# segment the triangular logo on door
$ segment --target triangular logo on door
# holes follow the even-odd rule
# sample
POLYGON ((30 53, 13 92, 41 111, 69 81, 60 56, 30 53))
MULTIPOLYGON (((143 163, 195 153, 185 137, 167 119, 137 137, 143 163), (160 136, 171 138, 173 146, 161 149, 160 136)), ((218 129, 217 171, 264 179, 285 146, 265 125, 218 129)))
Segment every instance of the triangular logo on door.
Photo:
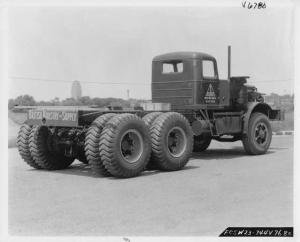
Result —
POLYGON ((208 97, 216 97, 213 87, 210 83, 209 86, 205 96, 208 97))

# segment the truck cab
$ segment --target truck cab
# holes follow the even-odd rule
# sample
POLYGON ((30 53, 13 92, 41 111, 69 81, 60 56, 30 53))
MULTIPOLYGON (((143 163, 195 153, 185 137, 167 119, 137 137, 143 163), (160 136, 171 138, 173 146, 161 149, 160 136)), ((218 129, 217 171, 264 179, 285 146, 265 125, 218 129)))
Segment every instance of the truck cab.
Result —
POLYGON ((283 113, 279 110, 275 110, 265 103, 262 94, 257 91, 256 87, 247 85, 248 76, 239 76, 231 77, 230 73, 231 61, 231 49, 229 45, 228 50, 228 78, 224 80, 219 79, 217 63, 216 59, 212 56, 208 54, 200 52, 176 52, 160 55, 153 58, 152 65, 152 101, 160 103, 169 103, 172 110, 183 113, 187 116, 192 126, 195 136, 204 132, 210 132, 212 136, 218 136, 230 134, 236 134, 234 140, 241 139, 241 133, 246 134, 249 120, 252 114, 259 112, 265 115, 271 120, 279 120, 283 119, 283 113))
POLYGON ((152 101, 155 102, 171 103, 172 109, 180 109, 184 108, 191 109, 197 108, 219 109, 229 105, 229 92, 230 92, 228 80, 219 80, 217 63, 216 59, 212 56, 208 54, 199 52, 175 52, 157 56, 153 58, 152 65, 152 101))

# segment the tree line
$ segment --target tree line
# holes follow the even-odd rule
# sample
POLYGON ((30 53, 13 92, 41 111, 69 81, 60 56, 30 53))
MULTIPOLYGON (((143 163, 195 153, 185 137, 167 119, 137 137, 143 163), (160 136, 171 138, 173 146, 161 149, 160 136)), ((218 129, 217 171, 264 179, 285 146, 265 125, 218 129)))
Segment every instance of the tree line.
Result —
MULTIPOLYGON (((57 97, 49 101, 36 101, 32 96, 28 95, 21 95, 13 99, 8 99, 8 109, 11 109, 16 106, 91 106, 93 105, 99 107, 116 106, 120 106, 124 108, 128 108, 134 106, 139 106, 139 104, 147 100, 142 100, 134 99, 126 100, 119 98, 91 98, 88 96, 84 96, 78 99, 68 98, 61 100, 57 97)), ((265 101, 275 107, 282 108, 289 111, 294 109, 294 95, 280 95, 273 93, 265 96, 265 101)))
POLYGON ((33 96, 27 95, 21 95, 13 99, 14 98, 12 98, 8 100, 8 109, 11 109, 10 110, 16 106, 95 106, 99 107, 116 106, 120 106, 124 108, 128 108, 133 106, 137 106, 141 102, 145 102, 145 100, 140 100, 134 99, 126 100, 119 98, 91 98, 88 96, 84 96, 80 98, 76 99, 72 98, 68 98, 61 100, 57 97, 49 101, 36 101, 33 96))

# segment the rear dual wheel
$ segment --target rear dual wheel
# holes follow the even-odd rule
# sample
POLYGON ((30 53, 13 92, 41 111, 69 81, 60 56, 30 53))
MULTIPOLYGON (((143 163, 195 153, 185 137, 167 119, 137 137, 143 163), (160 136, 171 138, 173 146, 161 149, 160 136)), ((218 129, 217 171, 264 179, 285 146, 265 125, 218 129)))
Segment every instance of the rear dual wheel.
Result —
POLYGON ((54 151, 50 149, 49 144, 51 137, 51 133, 47 126, 36 126, 32 127, 24 123, 20 128, 17 139, 17 146, 20 154, 24 161, 33 168, 40 169, 54 170, 67 168, 74 160, 74 158, 67 157, 54 151))
MULTIPOLYGON (((156 118, 157 118, 163 113, 159 112, 152 112, 147 114, 142 118, 145 123, 149 128, 150 129, 152 125, 156 118)), ((153 156, 153 152, 151 152, 150 160, 149 161, 146 167, 146 170, 155 170, 159 169, 155 164, 153 161, 154 157, 153 156)))
POLYGON ((109 176, 110 174, 108 170, 106 169, 100 156, 99 144, 100 140, 101 133, 107 122, 115 116, 115 114, 111 113, 106 114, 102 115, 93 121, 87 132, 85 139, 85 155, 90 165, 93 172, 98 175, 109 176))
POLYGON ((108 121, 102 131, 99 144, 100 156, 106 170, 114 176, 122 178, 134 177, 140 174, 145 168, 149 160, 151 151, 151 142, 149 133, 149 129, 141 118, 133 114, 120 114, 108 121))
MULTIPOLYGON (((106 114, 101 116, 93 122, 87 133, 85 141, 85 155, 94 170, 96 170, 102 174, 112 175, 123 178, 136 176, 144 170, 149 161, 151 150, 153 159, 154 165, 161 170, 178 170, 185 166, 190 156, 193 145, 192 132, 191 128, 185 117, 178 113, 171 112, 169 113, 152 113, 145 116, 143 120, 134 114, 106 114)), ((74 158, 65 157, 62 153, 59 153, 51 149, 51 132, 49 128, 45 126, 37 126, 32 128, 25 125, 21 128, 18 140, 18 147, 21 155, 25 161, 35 168, 42 168, 50 170, 63 169, 67 167, 73 162, 74 158)))
POLYGON ((67 157, 62 154, 55 151, 51 149, 51 132, 47 126, 34 126, 31 130, 29 137, 29 148, 31 156, 35 162, 40 167, 44 169, 51 170, 57 170, 66 168, 74 161, 74 157, 67 157))
POLYGON ((187 119, 182 115, 178 113, 174 112, 167 112, 169 113, 164 113, 157 117, 152 124, 150 130, 152 145, 152 161, 156 167, 164 171, 173 171, 181 169, 186 165, 192 153, 193 145, 193 133, 190 125, 187 119))
POLYGON ((188 121, 183 115, 173 112, 164 113, 155 112, 145 115, 143 120, 132 114, 123 114, 117 115, 110 119, 104 126, 99 139, 99 146, 100 158, 106 170, 114 176, 123 178, 136 176, 145 169, 149 161, 150 154, 152 151, 151 161, 151 165, 161 170, 168 171, 173 171, 181 169, 185 166, 191 156, 193 145, 193 133, 188 121))
POLYGON ((19 130, 17 138, 17 146, 19 153, 24 161, 30 166, 36 169, 41 169, 41 167, 33 158, 30 152, 29 145, 29 139, 30 133, 32 128, 28 125, 26 124, 22 124, 19 130))
POLYGON ((163 113, 159 112, 152 112, 147 114, 142 118, 146 125, 150 128, 153 123, 157 117, 161 115, 163 113))

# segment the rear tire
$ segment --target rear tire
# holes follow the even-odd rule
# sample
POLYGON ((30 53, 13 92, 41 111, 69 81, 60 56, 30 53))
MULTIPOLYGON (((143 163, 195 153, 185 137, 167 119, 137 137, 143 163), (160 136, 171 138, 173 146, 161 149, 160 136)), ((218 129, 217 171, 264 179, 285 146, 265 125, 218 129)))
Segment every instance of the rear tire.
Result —
POLYGON ((101 160, 99 146, 100 136, 103 129, 105 125, 109 120, 115 116, 116 115, 112 113, 108 113, 103 115, 102 115, 93 121, 87 132, 85 140, 85 154, 87 158, 88 162, 91 166, 92 171, 98 175, 109 176, 110 174, 107 170, 103 164, 103 161, 101 160))
POLYGON ((127 178, 139 175, 145 168, 149 160, 151 151, 151 142, 149 133, 149 129, 141 118, 133 114, 120 114, 111 119, 105 126, 101 134, 100 141, 100 156, 106 169, 113 175, 120 178, 127 178))
POLYGON ((19 130, 17 138, 17 146, 19 153, 24 161, 30 166, 36 169, 41 169, 41 168, 34 160, 30 153, 29 146, 29 138, 31 130, 31 128, 30 126, 26 124, 22 124, 19 130))
POLYGON ((245 150, 247 154, 254 155, 258 155, 265 154, 267 151, 271 143, 272 137, 272 131, 270 123, 266 115, 262 113, 253 113, 250 117, 249 123, 247 131, 247 136, 243 137, 242 142, 245 150))
MULTIPOLYGON (((150 129, 152 124, 156 118, 162 114, 161 112, 153 112, 146 114, 143 118, 143 120, 149 128, 150 129)), ((150 159, 146 167, 146 170, 157 170, 158 168, 152 160, 153 160, 153 155, 151 151, 151 154, 150 159)))
POLYGON ((150 130, 152 145, 153 161, 156 166, 161 170, 168 171, 173 171, 181 169, 186 165, 192 153, 193 145, 193 134, 192 129, 187 119, 182 115, 178 113, 174 112, 169 112, 163 114, 156 119, 153 123, 150 130))
POLYGON ((211 142, 211 136, 206 134, 201 134, 203 135, 194 136, 194 139, 193 152, 202 152, 206 150, 209 146, 211 142))
POLYGON ((48 138, 51 134, 50 135, 50 131, 47 126, 36 126, 34 127, 33 127, 30 133, 29 143, 29 147, 31 155, 36 163, 41 167, 48 170, 55 170, 64 169, 68 167, 74 160, 74 158, 70 157, 66 157, 62 154, 60 154, 50 151, 48 145, 48 138))
POLYGON ((143 120, 149 128, 150 128, 152 124, 157 117, 163 113, 160 112, 152 112, 147 114, 142 118, 143 120))

